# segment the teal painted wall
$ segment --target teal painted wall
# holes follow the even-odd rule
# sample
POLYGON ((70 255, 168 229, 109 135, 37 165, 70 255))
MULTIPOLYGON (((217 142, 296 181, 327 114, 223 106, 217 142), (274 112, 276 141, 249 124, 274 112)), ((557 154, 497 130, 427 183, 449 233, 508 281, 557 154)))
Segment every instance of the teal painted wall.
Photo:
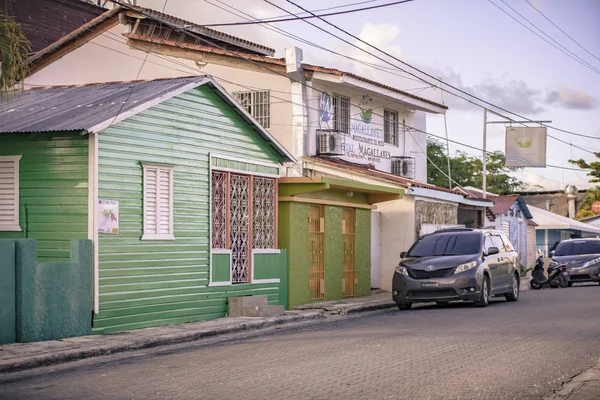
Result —
POLYGON ((88 240, 71 240, 71 260, 66 262, 38 263, 37 241, 32 239, 0 239, 0 248, 1 260, 0 267, 2 305, 0 315, 0 343, 40 341, 87 335, 91 333, 92 297, 92 243, 88 240), (12 268, 12 288, 7 288, 5 278, 10 276, 6 268, 12 268), (10 293, 12 300, 5 298, 10 293), (8 332, 8 325, 13 332, 8 332))
POLYGON ((334 206, 325 206, 325 300, 342 299, 342 285, 343 259, 342 254, 343 250, 342 223, 342 208, 334 206))
POLYGON ((44 132, 32 138, 30 134, 2 134, 2 144, 0 148, 0 155, 22 155, 19 166, 20 192, 20 224, 23 232, 0 232, 0 239, 17 238, 32 238, 38 240, 39 261, 68 261, 70 257, 70 239, 88 239, 88 137, 77 132, 44 132))
POLYGON ((242 118, 206 85, 175 97, 110 127, 99 135, 99 198, 119 201, 120 231, 118 235, 99 235, 100 313, 94 316, 94 332, 98 333, 202 320, 225 316, 227 296, 267 294, 270 304, 280 304, 278 284, 238 284, 231 286, 209 287, 209 152, 266 162, 277 163, 280 157, 242 118), (142 162, 174 165, 174 241, 142 241, 142 162))
POLYGON ((228 282, 231 280, 230 267, 230 254, 218 254, 212 254, 212 271, 213 275, 212 278, 212 282, 228 282))
POLYGON ((13 343, 16 341, 16 271, 15 242, 12 240, 0 239, 0 332, 0 344, 13 343))
POLYGON ((371 263, 371 210, 365 209, 356 209, 356 216, 357 226, 355 234, 356 260, 355 259, 356 277, 358 281, 356 288, 356 296, 369 296, 371 292, 371 283, 370 279, 371 263))

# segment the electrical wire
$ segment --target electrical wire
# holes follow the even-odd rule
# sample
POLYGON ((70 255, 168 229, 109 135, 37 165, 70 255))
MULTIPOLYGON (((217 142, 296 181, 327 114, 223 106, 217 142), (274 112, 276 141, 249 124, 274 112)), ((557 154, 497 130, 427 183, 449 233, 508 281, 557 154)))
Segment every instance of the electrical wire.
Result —
POLYGON ((600 58, 595 55, 588 50, 587 48, 582 45, 566 32, 562 29, 548 17, 543 13, 528 0, 524 0, 533 8, 548 21, 560 31, 572 41, 594 58, 600 62, 600 58))
MULTIPOLYGON (((298 41, 312 47, 347 59, 365 66, 373 68, 380 71, 388 73, 392 75, 416 82, 423 83, 422 79, 417 79, 398 73, 398 68, 392 68, 361 60, 333 50, 329 49, 300 37, 275 26, 271 26, 267 24, 262 24, 261 27, 284 36, 298 41)), ((248 21, 263 21, 233 6, 228 4, 221 0, 214 0, 219 3, 230 8, 235 11, 229 10, 223 7, 213 3, 209 0, 204 0, 205 2, 231 14, 239 17, 248 21)))
MULTIPOLYGON (((232 55, 245 60, 260 67, 268 70, 275 74, 287 77, 285 74, 282 74, 277 71, 270 68, 262 65, 238 53, 236 53, 206 39, 190 32, 169 24, 165 23, 165 25, 169 26, 176 31, 181 31, 191 36, 216 48, 219 48, 232 54, 232 55)), ((488 152, 473 146, 463 143, 451 140, 448 141, 470 148, 484 152, 486 155, 488 152)), ((430 134, 423 130, 413 127, 409 127, 419 132, 443 139, 445 139, 436 135, 430 134)), ((118 4, 126 8, 127 8, 127 5, 121 3, 117 0, 108 0, 114 3, 118 4)), ((583 169, 575 169, 571 168, 569 170, 584 171, 590 171, 583 169)), ((547 164, 547 166, 555 168, 562 168, 553 165, 547 164)), ((306 84, 298 81, 295 81, 302 84, 306 86, 306 84)), ((319 91, 318 89, 312 88, 314 90, 319 91)), ((373 113, 375 115, 382 116, 377 114, 373 113)), ((294 81, 293 79, 289 78, 290 80, 294 81)), ((568 170, 569 168, 563 168, 568 170)), ((140 11, 142 14, 144 13, 140 11)), ((357 105, 354 106, 358 107, 357 105)))
MULTIPOLYGON (((368 1, 363 1, 352 3, 335 6, 321 9, 313 10, 313 12, 317 12, 328 11, 335 9, 345 8, 357 5, 372 3, 376 2, 381 0, 366 0, 368 1)), ((288 13, 284 15, 264 18, 263 21, 267 22, 271 20, 272 19, 278 19, 286 17, 288 17, 288 13)), ((307 13, 302 13, 305 14, 307 13)))
POLYGON ((497 4, 491 0, 487 0, 492 4, 511 18, 527 29, 534 34, 552 46, 577 62, 583 65, 594 72, 600 75, 600 70, 599 70, 572 52, 554 39, 539 28, 520 13, 511 6, 504 0, 499 0, 503 3, 509 8, 551 40, 551 42, 526 25, 504 9, 497 4))
POLYGON ((261 21, 232 22, 228 23, 205 24, 200 26, 207 27, 238 26, 271 23, 286 22, 302 20, 316 18, 321 17, 341 15, 345 14, 358 12, 387 7, 410 2, 415 0, 401 0, 390 3, 382 4, 354 9, 321 14, 317 16, 299 16, 291 18, 287 17, 288 18, 271 19, 266 22, 261 20, 261 21))
MULTIPOLYGON (((330 22, 320 17, 318 19, 371 48, 420 73, 447 87, 451 88, 463 94, 504 112, 533 123, 538 123, 529 118, 496 105, 455 86, 445 82, 438 78, 388 53, 330 22)), ((388 61, 367 51, 359 46, 344 39, 306 20, 302 21, 313 26, 320 30, 382 61, 428 84, 431 84, 453 95, 481 108, 485 108, 480 104, 450 91, 428 81, 414 73, 391 63, 388 61)), ((541 123, 540 125, 550 129, 558 130, 562 132, 595 139, 600 140, 600 137, 588 136, 557 128, 541 123)), ((262 0, 267 3, 294 16, 295 14, 279 6, 268 0, 262 0)), ((290 0, 284 0, 305 12, 311 13, 310 11, 290 0)))

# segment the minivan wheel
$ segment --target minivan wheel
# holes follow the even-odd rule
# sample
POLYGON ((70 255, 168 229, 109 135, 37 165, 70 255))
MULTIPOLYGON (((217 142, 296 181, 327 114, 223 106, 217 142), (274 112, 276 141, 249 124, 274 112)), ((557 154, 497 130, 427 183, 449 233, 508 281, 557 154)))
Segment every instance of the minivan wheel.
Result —
POLYGON ((482 283, 482 287, 480 299, 475 302, 475 306, 478 307, 487 307, 489 300, 490 289, 489 286, 489 278, 485 275, 482 283))
POLYGON ((412 303, 397 303, 399 310, 407 310, 411 309, 412 305, 412 303))
POLYGON ((505 294, 505 297, 507 301, 517 301, 519 297, 519 282, 517 279, 516 275, 513 274, 512 279, 511 293, 505 294))

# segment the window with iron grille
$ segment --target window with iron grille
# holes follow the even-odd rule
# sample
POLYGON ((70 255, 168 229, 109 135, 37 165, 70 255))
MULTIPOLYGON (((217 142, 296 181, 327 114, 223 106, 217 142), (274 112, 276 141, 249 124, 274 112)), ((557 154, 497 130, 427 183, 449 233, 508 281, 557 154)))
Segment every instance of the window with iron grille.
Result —
POLYGON ((212 222, 211 245, 213 249, 226 249, 231 251, 232 283, 249 282, 249 275, 251 249, 274 249, 276 245, 276 200, 276 183, 275 179, 221 171, 213 171, 211 187, 211 218, 212 222))
POLYGON ((336 94, 333 94, 333 102, 334 116, 333 120, 334 124, 334 130, 348 134, 350 133, 350 98, 348 97, 336 94))
POLYGON ((266 129, 270 129, 270 91, 240 91, 232 93, 234 99, 266 129))
POLYGON ((398 147, 398 112, 384 109, 384 142, 398 147))

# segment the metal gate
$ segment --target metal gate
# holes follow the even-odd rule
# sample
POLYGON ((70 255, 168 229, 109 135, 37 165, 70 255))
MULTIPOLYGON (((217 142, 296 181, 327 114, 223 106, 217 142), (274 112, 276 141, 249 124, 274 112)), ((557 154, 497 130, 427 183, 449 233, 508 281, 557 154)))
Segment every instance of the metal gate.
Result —
POLYGON ((342 227, 343 249, 343 264, 342 287, 342 293, 343 297, 355 296, 355 228, 356 224, 355 209, 351 208, 342 208, 342 227))
POLYGON ((310 300, 323 299, 325 294, 324 273, 324 206, 314 205, 310 205, 309 217, 310 247, 310 273, 309 282, 310 300))

